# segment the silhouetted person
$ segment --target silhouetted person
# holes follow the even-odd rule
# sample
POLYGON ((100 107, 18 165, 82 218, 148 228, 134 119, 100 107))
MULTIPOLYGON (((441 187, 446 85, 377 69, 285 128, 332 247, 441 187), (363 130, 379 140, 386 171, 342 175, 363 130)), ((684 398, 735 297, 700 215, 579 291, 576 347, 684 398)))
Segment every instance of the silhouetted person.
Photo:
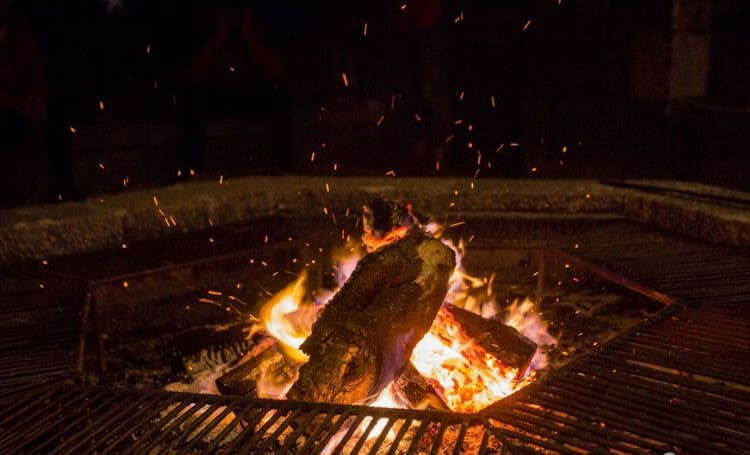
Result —
POLYGON ((47 101, 48 93, 42 54, 36 37, 27 29, 21 21, 11 15, 12 0, 0 0, 0 156, 3 164, 0 177, 0 204, 7 205, 39 198, 44 191, 42 180, 44 162, 41 155, 47 116, 47 101))
POLYGON ((276 169, 287 169, 291 163, 290 150, 291 125, 289 96, 286 90, 285 78, 286 68, 278 50, 271 45, 270 30, 258 12, 246 5, 237 5, 236 0, 233 5, 216 6, 202 26, 205 37, 204 42, 193 57, 188 72, 178 153, 181 169, 185 172, 190 169, 201 170, 205 143, 205 122, 208 117, 235 116, 267 117, 267 130, 271 145, 271 160, 276 169))

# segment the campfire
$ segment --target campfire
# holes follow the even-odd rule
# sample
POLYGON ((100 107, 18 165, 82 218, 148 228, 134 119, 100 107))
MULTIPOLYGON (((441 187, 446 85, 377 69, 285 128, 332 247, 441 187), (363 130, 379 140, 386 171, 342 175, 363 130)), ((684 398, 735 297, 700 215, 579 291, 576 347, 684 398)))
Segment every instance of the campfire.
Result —
POLYGON ((317 288, 304 268, 297 279, 267 300, 255 318, 249 335, 256 341, 255 348, 215 382, 222 393, 301 401, 372 405, 396 408, 431 409, 469 413, 477 412, 531 383, 547 363, 542 347, 556 344, 530 299, 514 303, 503 313, 492 297, 492 278, 471 277, 461 264, 466 249, 463 240, 456 243, 443 236, 443 227, 435 223, 422 224, 410 205, 380 200, 363 207, 361 243, 351 240, 333 255, 335 289, 317 288))

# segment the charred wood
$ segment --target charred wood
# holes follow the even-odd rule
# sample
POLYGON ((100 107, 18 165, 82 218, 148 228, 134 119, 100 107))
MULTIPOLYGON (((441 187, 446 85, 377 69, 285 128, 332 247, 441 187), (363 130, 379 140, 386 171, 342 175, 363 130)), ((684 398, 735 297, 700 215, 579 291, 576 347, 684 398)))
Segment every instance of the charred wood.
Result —
POLYGON ((393 388, 400 399, 404 401, 410 409, 431 409, 449 411, 449 408, 436 392, 430 382, 417 371, 411 363, 408 363, 400 375, 393 384, 393 388))
POLYGON ((284 386, 292 381, 296 376, 300 364, 288 358, 279 343, 269 337, 260 345, 257 351, 249 353, 241 364, 216 380, 217 387, 222 394, 229 395, 240 395, 258 397, 276 396, 283 392, 284 386))
POLYGON ((523 376, 531 361, 536 351, 537 345, 515 329, 496 320, 488 319, 467 310, 448 304, 441 308, 437 316, 438 323, 433 327, 433 333, 450 343, 457 334, 448 332, 448 328, 458 326, 460 330, 460 338, 470 339, 488 354, 507 366, 517 369, 517 380, 523 376))
POLYGON ((368 403, 375 399, 385 386, 396 378, 407 363, 414 347, 429 329, 447 292, 448 280, 455 264, 454 252, 439 241, 415 230, 403 239, 366 256, 360 262, 348 281, 327 306, 313 326, 312 333, 300 348, 310 356, 309 361, 301 367, 299 378, 288 393, 288 397, 295 400, 340 403, 368 403))

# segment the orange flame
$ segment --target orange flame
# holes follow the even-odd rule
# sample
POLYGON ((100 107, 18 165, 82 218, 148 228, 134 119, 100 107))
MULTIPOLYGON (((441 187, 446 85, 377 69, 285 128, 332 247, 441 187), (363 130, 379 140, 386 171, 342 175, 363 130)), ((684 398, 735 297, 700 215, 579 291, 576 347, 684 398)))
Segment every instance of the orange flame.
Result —
MULTIPOLYGON (((529 368, 525 373, 503 364, 487 353, 472 339, 464 335, 452 319, 438 315, 430 330, 416 346, 411 355, 412 365, 431 382, 451 410, 461 412, 476 412, 515 392, 533 380, 535 371, 543 368, 547 365, 546 355, 538 350, 529 368)), ((299 278, 271 298, 261 309, 258 330, 264 330, 279 341, 290 358, 303 363, 309 358, 298 348, 309 335, 318 310, 331 299, 337 290, 317 290, 316 302, 305 302, 307 274, 303 270, 299 278)), ((449 281, 449 291, 444 301, 477 313, 497 313, 497 308, 491 294, 492 279, 482 279, 468 274, 461 263, 466 249, 462 240, 456 245, 448 239, 442 239, 444 243, 456 252, 456 267, 449 281), (472 295, 471 290, 487 286, 487 290, 478 297, 472 295)), ((555 344, 556 340, 547 331, 546 323, 535 310, 533 302, 526 299, 520 302, 516 301, 509 307, 505 322, 541 346, 555 344)), ((342 286, 354 269, 362 255, 357 247, 351 247, 334 252, 334 260, 338 287, 342 286)), ((366 233, 361 238, 368 251, 373 251, 406 236, 408 228, 396 228, 384 238, 376 238, 366 233)), ((405 407, 391 397, 388 387, 372 406, 405 407)), ((439 237, 443 231, 441 225, 431 224, 425 227, 427 232, 439 237)))
POLYGON ((408 228, 404 226, 400 226, 393 229, 383 237, 379 237, 369 232, 365 232, 362 236, 362 241, 365 245, 368 252, 372 252, 403 238, 408 234, 408 228))
POLYGON ((421 374, 431 382, 451 410, 461 412, 476 412, 515 392, 529 383, 533 377, 533 372, 529 374, 514 367, 508 366, 491 355, 472 338, 466 335, 448 312, 441 309, 429 331, 417 345, 412 353, 411 363, 421 374))
POLYGON ((461 412, 476 412, 510 394, 516 390, 516 381, 517 369, 504 366, 488 355, 480 356, 469 354, 477 350, 471 341, 462 342, 455 338, 449 345, 432 333, 428 332, 417 345, 412 353, 411 362, 420 373, 431 381, 451 410, 461 412))
POLYGON ((306 270, 303 270, 297 279, 276 294, 261 308, 259 319, 262 323, 254 326, 251 335, 262 329, 278 340, 287 355, 294 360, 300 362, 307 362, 308 356, 298 348, 309 335, 314 317, 313 304, 305 304, 304 299, 306 292, 305 283, 307 275, 306 270))

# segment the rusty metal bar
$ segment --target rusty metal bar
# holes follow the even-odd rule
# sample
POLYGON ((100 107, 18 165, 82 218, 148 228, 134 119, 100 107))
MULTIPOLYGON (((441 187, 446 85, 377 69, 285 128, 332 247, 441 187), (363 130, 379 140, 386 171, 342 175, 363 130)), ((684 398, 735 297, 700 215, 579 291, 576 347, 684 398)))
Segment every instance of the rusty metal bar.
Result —
POLYGON ((390 449, 386 455, 391 455, 395 454, 398 449, 400 443, 412 424, 413 420, 407 417, 402 424, 391 445, 390 449))
POLYGON ((608 269, 587 261, 579 257, 567 253, 558 249, 553 250, 544 250, 545 253, 552 257, 556 257, 564 261, 572 263, 579 267, 589 271, 608 281, 642 295, 648 298, 663 304, 664 305, 671 305, 676 303, 676 299, 668 295, 656 290, 643 285, 630 279, 623 275, 614 272, 608 269))
POLYGON ((80 328, 77 347, 75 355, 74 366, 74 370, 81 379, 84 373, 84 361, 86 342, 86 337, 88 330, 89 320, 92 308, 92 295, 87 286, 84 292, 84 298, 83 305, 81 309, 80 328))
POLYGON ((537 254, 538 260, 537 281, 536 285, 535 302, 537 306, 541 305, 544 295, 545 275, 546 271, 545 269, 546 257, 543 251, 539 251, 537 254))
POLYGON ((326 412, 326 416, 323 421, 318 427, 307 439, 302 447, 301 446, 298 453, 302 454, 306 453, 311 447, 314 442, 318 440, 323 431, 330 425, 334 417, 334 416, 338 415, 339 420, 343 418, 346 418, 344 414, 339 414, 337 408, 333 408, 326 412))
POLYGON ((397 419, 392 417, 388 417, 386 424, 383 428, 380 434, 372 446, 369 455, 376 455, 379 449, 385 440, 397 419))

